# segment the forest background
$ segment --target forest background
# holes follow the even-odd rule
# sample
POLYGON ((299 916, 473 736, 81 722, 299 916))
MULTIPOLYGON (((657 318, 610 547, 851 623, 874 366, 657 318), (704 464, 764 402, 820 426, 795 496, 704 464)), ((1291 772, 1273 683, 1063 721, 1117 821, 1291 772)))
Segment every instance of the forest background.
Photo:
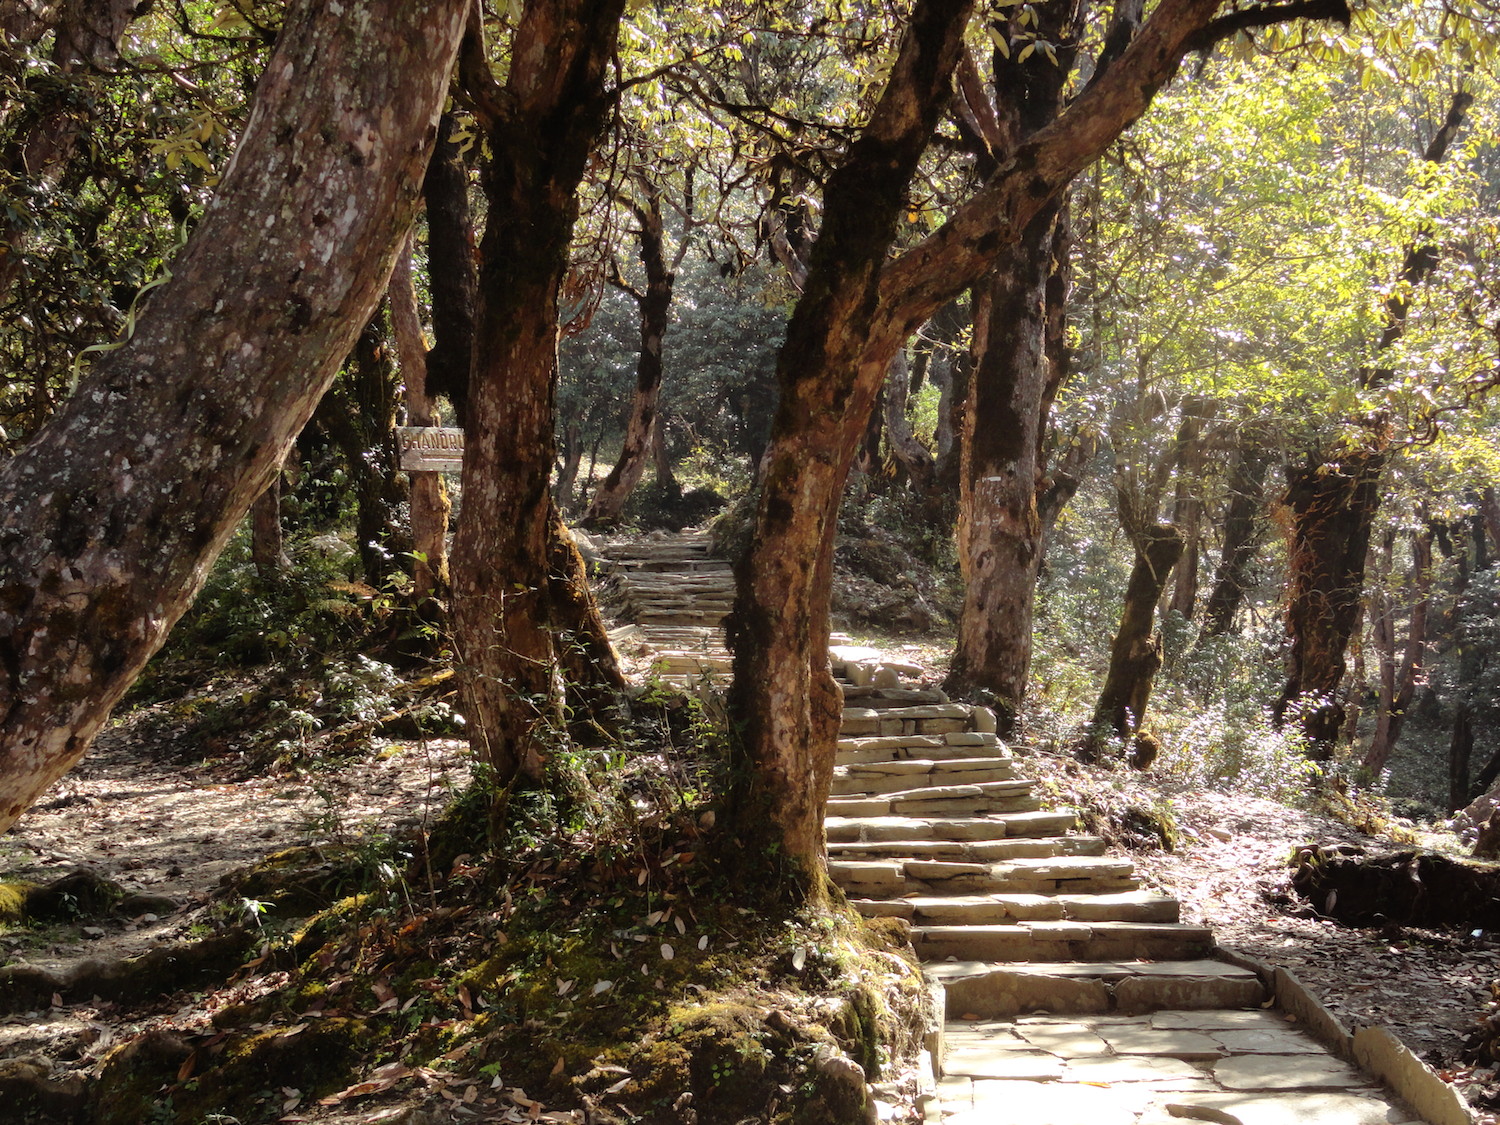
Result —
POLYGON ((1408 814, 1441 820, 1497 780, 1500 481, 1489 398, 1497 363, 1495 12, 1483 3, 1274 5, 1017 3, 816 10, 544 1, 490 10, 454 3, 348 22, 332 4, 66 4, 4 3, 3 418, 5 732, 0 748, 7 825, 78 757, 196 594, 204 592, 135 697, 169 701, 229 667, 279 666, 253 735, 268 758, 293 758, 304 734, 376 711, 400 678, 453 668, 499 821, 516 790, 567 791, 609 754, 590 757, 623 687, 558 516, 595 528, 695 524, 719 512, 742 557, 721 817, 724 839, 784 858, 776 893, 820 901, 821 813, 836 726, 826 635, 835 569, 894 590, 835 607, 842 627, 957 636, 946 687, 997 709, 1009 737, 1199 785, 1391 795, 1408 814), (450 559, 448 484, 401 470, 395 425, 445 422, 469 434, 450 559))

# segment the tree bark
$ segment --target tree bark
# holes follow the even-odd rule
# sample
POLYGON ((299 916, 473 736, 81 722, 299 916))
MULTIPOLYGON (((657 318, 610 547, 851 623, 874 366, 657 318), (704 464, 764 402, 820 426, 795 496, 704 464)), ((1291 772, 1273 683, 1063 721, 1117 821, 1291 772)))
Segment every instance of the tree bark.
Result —
POLYGON ((1212 587, 1205 605, 1203 637, 1221 636, 1231 631, 1251 581, 1250 569, 1259 548, 1265 499, 1265 477, 1271 460, 1258 435, 1245 435, 1229 478, 1229 502, 1225 518, 1222 548, 1212 587))
MULTIPOLYGON (((434 624, 443 619, 440 602, 448 596, 450 584, 446 543, 451 506, 442 472, 411 472, 409 506, 413 561, 413 601, 424 620, 434 624)), ((411 272, 411 237, 397 260, 388 290, 392 328, 404 384, 407 424, 418 428, 442 425, 435 398, 427 390, 429 353, 422 329, 411 272)))
POLYGON ((1031 657, 1035 588, 1042 555, 1042 525, 1036 502, 1044 468, 1042 443, 1056 383, 1046 353, 1049 279, 1058 253, 1067 254, 1066 219, 1058 207, 1047 207, 1002 256, 986 282, 985 319, 974 327, 975 363, 963 429, 958 542, 966 592, 951 669, 944 686, 954 696, 981 696, 994 707, 1005 735, 1013 734, 1026 691, 1031 657))
POLYGON ((641 480, 652 451, 652 440, 658 423, 657 412, 663 369, 663 339, 669 320, 674 281, 667 258, 659 191, 652 189, 643 202, 630 205, 639 225, 640 253, 646 276, 646 289, 637 295, 640 317, 640 343, 636 383, 620 456, 603 482, 598 487, 582 522, 584 526, 601 526, 616 523, 627 500, 641 480))
POLYGON ((251 549, 252 561, 261 580, 271 581, 289 571, 292 564, 284 549, 280 507, 281 493, 281 472, 273 473, 269 484, 252 505, 251 549))
POLYGON ((910 388, 910 367, 905 350, 897 352, 888 370, 883 407, 885 434, 890 453, 905 472, 913 491, 919 495, 926 495, 933 486, 934 461, 932 455, 915 436, 907 413, 910 388))
POLYGON ((469 174, 454 136, 457 127, 452 113, 445 113, 440 121, 438 142, 423 183, 428 235, 428 276, 434 341, 426 362, 427 379, 426 392, 432 399, 447 398, 459 427, 465 426, 469 380, 473 358, 478 297, 477 253, 469 196, 469 174))
POLYGON ((907 186, 940 115, 970 9, 970 4, 917 1, 888 81, 868 123, 828 182, 824 198, 824 220, 777 365, 780 398, 763 472, 752 543, 739 568, 737 598, 729 627, 735 674, 729 702, 736 738, 729 830, 753 865, 763 869, 767 852, 777 850, 787 863, 789 893, 821 895, 825 851, 822 824, 840 718, 842 697, 828 665, 828 612, 836 515, 852 458, 894 348, 869 372, 861 366, 885 261, 905 200, 907 186))
POLYGON ((1196 397, 1184 403, 1176 445, 1176 484, 1171 523, 1183 538, 1184 549, 1174 571, 1167 611, 1177 613, 1185 620, 1192 620, 1197 599, 1202 513, 1202 484, 1204 456, 1202 446, 1202 428, 1209 411, 1208 401, 1196 397))
POLYGON ((1112 647, 1108 672, 1095 709, 1090 740, 1096 752, 1103 738, 1112 735, 1129 743, 1140 730, 1156 674, 1162 663, 1161 639, 1154 629, 1155 611, 1183 548, 1183 540, 1174 527, 1162 525, 1147 528, 1137 544, 1135 560, 1126 590, 1120 623, 1112 647))
POLYGON ((1273 711, 1278 723, 1283 722, 1295 702, 1312 760, 1330 761, 1346 713, 1337 693, 1346 670, 1346 648, 1359 617, 1366 559, 1373 522, 1380 503, 1380 485, 1388 458, 1384 451, 1346 451, 1337 464, 1313 460, 1289 469, 1285 502, 1291 514, 1288 562, 1287 632, 1291 640, 1289 678, 1273 711))
POLYGON ((23 451, 0 467, 0 832, 82 755, 113 707, 201 587, 213 558, 276 470, 379 300, 402 231, 408 228, 466 5, 462 0, 438 0, 419 6, 393 0, 365 0, 356 10, 308 0, 291 8, 237 151, 198 230, 124 344, 98 362, 73 396, 23 451))
POLYGON ((541 782, 547 741, 563 737, 562 702, 556 681, 549 578, 554 516, 549 480, 554 458, 554 403, 559 293, 567 268, 578 186, 609 105, 604 85, 625 0, 534 0, 526 5, 511 46, 511 66, 503 89, 496 85, 475 36, 466 37, 461 74, 489 136, 492 159, 483 179, 489 212, 481 245, 479 314, 467 412, 462 511, 454 548, 454 628, 465 712, 476 748, 488 758, 501 785, 541 782))

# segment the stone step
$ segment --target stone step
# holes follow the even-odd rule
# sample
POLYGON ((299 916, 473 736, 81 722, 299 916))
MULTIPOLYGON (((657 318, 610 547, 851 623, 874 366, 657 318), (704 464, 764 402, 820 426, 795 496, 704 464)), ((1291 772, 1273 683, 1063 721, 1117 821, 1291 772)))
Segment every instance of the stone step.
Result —
POLYGON ((1056 856, 1016 859, 1001 863, 966 862, 936 859, 899 858, 876 860, 833 859, 828 864, 831 879, 853 898, 897 898, 930 890, 942 894, 1004 894, 1117 893, 1139 889, 1129 860, 1091 856, 1056 856))
POLYGON ((1180 911, 1178 900, 1152 892, 1143 891, 1101 896, 1010 894, 935 896, 912 896, 893 900, 859 899, 850 903, 866 917, 899 917, 921 926, 965 926, 1010 925, 1026 922, 1069 921, 1090 923, 1111 921, 1170 925, 1178 923, 1180 911))
POLYGON ((974 925, 918 926, 912 928, 912 941, 918 957, 924 961, 967 960, 1047 962, 1146 960, 1185 960, 1207 956, 1215 948, 1211 928, 1196 925, 1119 922, 1078 922, 1066 920, 974 925))
POLYGON ((919 706, 882 709, 860 706, 846 706, 842 711, 841 736, 848 738, 865 736, 938 735, 975 729, 974 715, 975 709, 965 704, 933 703, 919 706))
POLYGON ((1061 836, 1076 827, 1076 815, 1069 813, 1028 811, 977 817, 914 817, 885 815, 855 816, 828 815, 825 820, 825 830, 830 843, 940 840, 955 841, 972 841, 1061 836))
POLYGON ((871 797, 834 797, 829 800, 826 812, 835 817, 979 817, 989 815, 1040 811, 1041 802, 1030 795, 1029 788, 1015 789, 1016 782, 996 782, 970 786, 938 786, 871 797))
POLYGON ((926 758, 998 757, 1011 758, 1010 752, 993 733, 971 731, 958 731, 935 735, 903 735, 842 738, 837 742, 836 761, 840 764, 926 758))
POLYGON ((934 786, 970 785, 1018 780, 1017 767, 1009 758, 958 758, 954 759, 909 759, 836 765, 831 784, 831 794, 839 796, 877 795, 934 786))
POLYGON ((928 965, 923 969, 929 980, 944 987, 948 1019, 1007 1018, 1030 1012, 1045 1011, 1056 1015, 1107 1012, 1134 1014, 1153 1011, 1258 1008, 1270 998, 1254 972, 1216 960, 1195 959, 1148 962, 1130 960, 1080 963, 997 964, 986 961, 954 961, 928 965))
POLYGON ((996 863, 1025 858, 1047 858, 1059 856, 1103 856, 1107 849, 1104 839, 1096 836, 1028 837, 970 841, 944 840, 902 840, 832 843, 828 845, 831 857, 849 859, 899 858, 944 859, 966 862, 996 863))

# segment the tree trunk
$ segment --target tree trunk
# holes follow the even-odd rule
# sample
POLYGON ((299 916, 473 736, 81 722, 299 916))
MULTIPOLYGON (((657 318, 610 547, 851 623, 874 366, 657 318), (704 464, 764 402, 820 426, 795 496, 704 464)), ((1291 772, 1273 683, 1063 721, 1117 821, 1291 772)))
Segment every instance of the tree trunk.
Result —
MULTIPOLYGON (((413 603, 422 619, 434 625, 444 618, 439 603, 448 596, 450 582, 446 543, 451 506, 442 472, 410 471, 410 528, 412 544, 413 603)), ((388 290, 393 332, 403 380, 408 426, 433 427, 442 425, 436 402, 427 390, 429 353, 423 334, 411 272, 411 237, 395 265, 388 290)))
POLYGON ((1135 561, 1126 590, 1120 624, 1112 646, 1109 668, 1094 713, 1090 741, 1096 754, 1103 739, 1113 735, 1129 744, 1139 732, 1157 671, 1162 663, 1161 639, 1154 629, 1155 611, 1184 546, 1180 535, 1171 526, 1159 525, 1145 529, 1137 546, 1135 561))
POLYGON ((1220 636, 1230 632, 1250 583, 1250 569, 1259 548, 1264 504, 1264 484, 1270 458, 1258 436, 1247 435, 1242 441, 1229 480, 1229 503, 1225 518, 1222 551, 1206 606, 1202 637, 1220 636))
POLYGON ((1279 724, 1295 703, 1312 760, 1330 761, 1346 712, 1337 695, 1346 669, 1346 648, 1359 617, 1366 559, 1373 522, 1380 503, 1380 484, 1388 457, 1383 452, 1345 450, 1338 464, 1307 463, 1288 469, 1289 482, 1285 502, 1292 516, 1288 555, 1288 592, 1287 629, 1291 642, 1289 678, 1273 711, 1279 724))
POLYGON ((974 349, 976 357, 964 425, 958 540, 965 590, 955 652, 945 688, 951 695, 980 697, 993 705, 1006 735, 1013 733, 1029 680, 1035 589, 1042 552, 1038 489, 1043 471, 1042 444, 1054 383, 1046 352, 1049 277, 1058 251, 1066 254, 1068 236, 1060 209, 1051 205, 1039 214, 1018 242, 1005 251, 986 283, 987 293, 978 304, 987 314, 975 325, 974 349))
POLYGON ((673 469, 666 441, 666 418, 658 411, 656 424, 652 432, 652 457, 656 482, 659 490, 666 494, 680 497, 682 491, 673 469))
MULTIPOLYGON (((1398 669, 1396 658, 1395 607, 1388 593, 1381 590, 1372 600, 1371 614, 1381 666, 1380 704, 1375 733, 1363 761, 1364 769, 1377 776, 1385 767, 1397 743, 1422 674, 1433 576, 1433 533, 1430 528, 1411 536, 1412 568, 1405 587, 1410 613, 1405 651, 1398 669)), ((1388 536, 1384 548, 1387 570, 1395 542, 1388 536)))
POLYGON ((1175 568, 1166 609, 1186 620, 1192 620, 1197 599, 1202 513, 1201 495, 1204 459, 1202 444, 1203 423, 1209 412, 1209 401, 1196 397, 1183 404, 1183 415, 1177 438, 1177 465, 1175 493, 1171 523, 1183 538, 1184 550, 1175 568))
POLYGON ((768 853, 784 857, 791 894, 822 894, 823 822, 841 710, 841 695, 828 664, 828 611, 836 515, 848 471, 893 349, 870 371, 861 365, 885 260, 905 202, 907 185, 937 123, 969 13, 969 4, 917 1, 888 81, 866 127, 826 186, 823 225, 812 251, 807 284, 794 312, 776 365, 780 397, 763 471, 752 543, 739 568, 737 598, 729 629, 736 670, 729 703, 737 737, 728 834, 740 842, 749 867, 764 870, 768 853))
POLYGON ((640 227, 638 234, 647 283, 645 291, 637 296, 640 311, 641 339, 637 370, 637 380, 620 456, 604 481, 598 487, 582 522, 584 526, 601 526, 617 522, 625 503, 640 481, 651 454, 653 436, 658 424, 657 411, 663 368, 663 338, 669 322, 674 280, 667 261, 659 192, 653 189, 642 203, 631 204, 640 227))
POLYGON ((454 136, 457 127, 451 112, 440 119, 438 142, 423 183, 428 235, 428 278, 434 341, 426 361, 426 392, 432 399, 447 398, 460 428, 465 425, 470 374, 473 358, 478 296, 477 254, 469 197, 469 174, 454 136))
POLYGON ((555 386, 559 291, 566 275, 578 186, 609 105, 604 86, 625 0, 531 0, 514 34, 505 88, 496 86, 476 36, 466 37, 461 74, 488 133, 493 156, 483 181, 489 211, 481 246, 478 329, 467 407, 462 509, 454 550, 454 630, 464 706, 473 743, 494 768, 500 784, 541 782, 546 742, 563 737, 562 706, 556 682, 549 575, 554 515, 549 483, 554 458, 555 386))
POLYGON ((579 424, 575 418, 564 422, 559 465, 555 480, 555 491, 559 502, 571 512, 575 510, 572 501, 574 486, 578 478, 584 450, 579 424))
POLYGON ((1467 806, 1471 800, 1469 774, 1474 744, 1474 732, 1471 709, 1467 702, 1460 702, 1456 711, 1448 758, 1449 776, 1448 812, 1454 812, 1467 806))
POLYGON ((197 592, 233 528, 268 484, 379 300, 401 233, 408 228, 466 5, 462 0, 438 0, 419 6, 393 0, 364 0, 357 20, 343 7, 309 0, 291 7, 235 156, 196 233, 125 343, 99 360, 73 396, 20 453, 0 467, 0 823, 1 832, 84 752, 111 710, 197 592))
POLYGON ((934 461, 932 455, 914 435, 907 412, 910 387, 910 366, 904 349, 897 352, 888 369, 883 408, 886 437, 890 453, 905 472, 912 490, 919 495, 926 495, 933 486, 934 461))
POLYGON ((280 506, 281 494, 281 473, 277 471, 265 489, 252 505, 251 549, 252 561, 261 579, 270 581, 286 573, 293 565, 284 550, 280 506))

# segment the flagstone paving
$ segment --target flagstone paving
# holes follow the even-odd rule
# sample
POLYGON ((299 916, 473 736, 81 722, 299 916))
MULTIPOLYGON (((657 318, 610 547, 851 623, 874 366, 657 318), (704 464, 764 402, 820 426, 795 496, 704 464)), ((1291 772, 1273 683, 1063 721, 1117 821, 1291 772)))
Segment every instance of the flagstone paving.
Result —
MULTIPOLYGON (((1210 929, 1181 923, 1176 899, 1142 887, 1129 859, 1108 855, 1102 839, 1077 833, 1073 812, 1046 808, 1019 762, 997 736, 993 713, 907 682, 921 670, 845 644, 832 650, 846 703, 826 821, 830 875, 865 916, 905 919, 929 981, 940 990, 946 1013, 931 1041, 936 1087, 922 1102, 931 1125, 1158 1125, 1191 1120, 1241 1125, 1416 1125, 1420 1120, 1279 1009, 1255 971, 1219 959, 1210 929)), ((690 533, 641 543, 606 542, 613 610, 627 625, 611 634, 651 653, 653 675, 693 686, 728 674, 721 622, 733 599, 729 566, 709 556, 707 535, 690 533)), ((1467 1119, 1459 1108, 1442 1123, 1467 1119)))

